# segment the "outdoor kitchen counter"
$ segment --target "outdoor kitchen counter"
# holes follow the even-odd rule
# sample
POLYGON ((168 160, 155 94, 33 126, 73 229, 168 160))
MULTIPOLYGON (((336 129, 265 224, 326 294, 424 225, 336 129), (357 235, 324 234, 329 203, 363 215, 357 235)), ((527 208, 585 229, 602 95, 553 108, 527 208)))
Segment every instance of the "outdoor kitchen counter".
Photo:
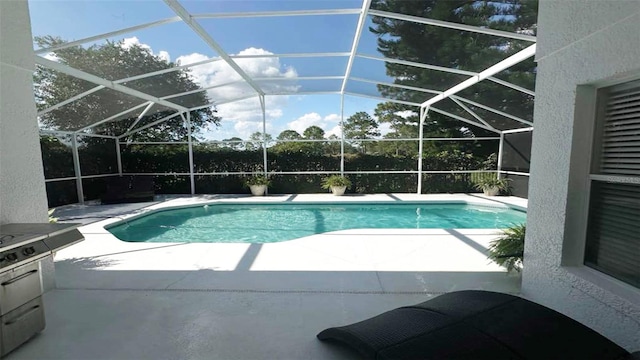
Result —
POLYGON ((0 357, 5 356, 44 329, 45 325, 44 306, 42 295, 46 283, 55 284, 55 279, 52 254, 59 249, 83 240, 83 235, 76 229, 80 224, 18 223, 0 226, 0 283, 2 287, 0 294, 0 357))

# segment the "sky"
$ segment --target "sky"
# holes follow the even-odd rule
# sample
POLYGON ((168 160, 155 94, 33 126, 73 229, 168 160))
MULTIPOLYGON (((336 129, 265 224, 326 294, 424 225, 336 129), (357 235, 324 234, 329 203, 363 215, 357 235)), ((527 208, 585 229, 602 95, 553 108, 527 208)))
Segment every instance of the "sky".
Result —
MULTIPOLYGON (((202 26, 229 55, 264 55, 309 52, 350 52, 359 15, 353 15, 245 18, 198 19, 202 26)), ((175 16, 174 12, 161 0, 121 1, 54 1, 30 0, 30 7, 33 36, 54 35, 70 41, 175 16)), ((287 57, 239 58, 235 61, 251 76, 262 78, 285 78, 289 81, 260 81, 259 85, 271 92, 294 91, 339 91, 343 80, 295 80, 307 76, 344 76, 348 57, 297 58, 287 57)), ((327 135, 339 135, 340 107, 340 95, 291 95, 266 97, 267 132, 275 138, 283 130, 292 129, 301 133, 309 126, 316 125, 324 129, 327 135)), ((170 61, 188 64, 219 56, 183 22, 176 22, 120 35, 109 40, 123 40, 126 47, 135 44, 147 47, 152 53, 170 61)), ((362 2, 349 0, 331 1, 270 1, 191 1, 181 0, 181 4, 192 13, 207 13, 315 9, 359 9, 362 2)), ((200 136, 213 140, 235 137, 247 139, 251 133, 262 130, 262 114, 259 99, 255 96, 249 99, 217 105, 218 115, 222 117, 221 126, 204 129, 200 136)), ((231 82, 240 79, 239 75, 222 60, 191 68, 192 79, 203 87, 231 82)), ((208 90, 209 99, 222 102, 254 95, 255 91, 246 84, 238 83, 208 90)), ((357 112, 366 111, 372 115, 378 101, 361 97, 345 96, 344 119, 357 112)), ((358 71, 372 79, 394 82, 384 74, 384 62, 359 59, 358 71)), ((358 48, 358 53, 380 56, 376 50, 375 36, 368 31, 369 18, 358 48)), ((348 82, 346 90, 366 88, 365 94, 378 95, 375 85, 364 87, 359 83, 348 82)), ((389 131, 388 126, 381 126, 383 134, 389 131)))

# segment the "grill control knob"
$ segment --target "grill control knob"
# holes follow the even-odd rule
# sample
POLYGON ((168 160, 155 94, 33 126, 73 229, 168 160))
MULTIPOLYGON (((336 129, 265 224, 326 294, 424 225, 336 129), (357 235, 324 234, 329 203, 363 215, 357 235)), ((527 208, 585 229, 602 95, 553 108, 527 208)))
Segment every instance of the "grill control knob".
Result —
POLYGON ((23 252, 23 254, 27 256, 31 255, 35 253, 35 249, 32 245, 31 247, 24 248, 22 252, 23 252))
POLYGON ((5 255, 5 260, 9 262, 17 261, 18 258, 17 253, 13 252, 15 253, 9 253, 5 255))

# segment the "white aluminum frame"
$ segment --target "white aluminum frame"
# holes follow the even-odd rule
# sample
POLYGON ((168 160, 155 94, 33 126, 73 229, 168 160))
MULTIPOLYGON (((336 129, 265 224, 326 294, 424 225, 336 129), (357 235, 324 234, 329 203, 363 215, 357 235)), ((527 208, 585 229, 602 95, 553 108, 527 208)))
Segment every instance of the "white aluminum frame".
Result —
POLYGON ((536 42, 536 37, 530 35, 515 33, 487 28, 437 20, 408 15, 394 13, 376 10, 370 10, 369 15, 376 16, 399 20, 408 21, 429 25, 454 29, 496 36, 503 37, 532 42, 536 42))
POLYGON ((471 78, 464 81, 446 90, 441 94, 422 103, 421 107, 425 108, 461 91, 472 86, 477 83, 494 75, 535 55, 536 49, 536 43, 507 58, 484 70, 471 78))
MULTIPOLYGON (((35 49, 35 60, 37 64, 93 83, 97 86, 38 112, 39 116, 73 102, 102 89, 109 88, 147 101, 75 131, 40 130, 44 134, 58 134, 71 135, 75 177, 46 179, 46 182, 76 179, 79 202, 83 201, 82 179, 86 178, 131 175, 178 175, 190 177, 191 193, 195 193, 195 175, 207 175, 252 174, 248 172, 228 173, 194 173, 193 152, 193 135, 191 131, 190 112, 222 104, 258 97, 261 105, 263 123, 262 140, 264 174, 268 174, 267 149, 268 143, 291 142, 341 142, 340 171, 300 172, 280 172, 275 174, 385 173, 418 174, 418 189, 420 193, 422 173, 455 173, 494 172, 498 174, 528 175, 528 173, 505 171, 501 169, 503 143, 505 134, 533 131, 532 122, 456 95, 456 93, 483 80, 488 80, 535 97, 535 92, 492 76, 530 57, 535 53, 535 44, 517 53, 479 73, 464 70, 357 53, 366 18, 375 16, 423 24, 532 42, 537 41, 534 36, 491 29, 370 9, 371 0, 363 0, 361 9, 340 9, 221 13, 190 14, 178 0, 163 0, 178 15, 73 41, 47 48, 35 49), (415 139, 347 139, 342 135, 339 139, 307 140, 266 140, 266 95, 297 95, 303 94, 339 94, 341 113, 340 126, 343 131, 344 119, 344 100, 346 95, 397 103, 420 108, 420 125, 425 123, 429 110, 495 133, 500 137, 458 138, 423 138, 423 126, 420 126, 419 137, 415 139), (67 48, 98 41, 143 29, 174 23, 182 21, 218 55, 205 60, 117 80, 111 81, 39 56, 67 48), (358 15, 355 34, 350 52, 293 53, 249 55, 228 55, 196 19, 267 17, 310 16, 322 15, 358 15), (440 171, 422 171, 422 146, 424 141, 478 141, 499 139, 498 170, 440 171), (419 157, 417 170, 403 171, 344 171, 344 148, 345 142, 356 141, 419 141, 419 157), (120 84, 201 65, 223 60, 238 73, 242 79, 201 89, 157 97, 120 84), (357 57, 468 76, 466 80, 444 91, 351 77, 351 72, 357 57), (278 78, 250 77, 233 59, 262 58, 275 58, 349 57, 344 75, 336 76, 313 76, 293 78, 278 78), (124 144, 187 144, 189 148, 189 173, 123 173, 120 149, 124 144), (77 145, 78 136, 83 136, 114 139, 119 173, 82 176, 77 145), (237 83, 246 83, 255 90, 255 94, 225 101, 216 101, 189 109, 166 100, 237 83), (171 142, 121 142, 123 138, 157 125, 179 115, 188 129, 187 141, 171 142), (433 95, 422 103, 417 103, 346 91, 347 85, 350 80, 422 92, 433 95), (329 79, 342 80, 340 90, 265 93, 256 81, 280 81, 325 80, 329 79), (143 107, 145 108, 123 134, 117 136, 83 133, 85 131, 143 107), (530 126, 502 131, 495 128, 464 104, 475 106, 530 126), (177 111, 142 127, 134 128, 156 103, 177 111), (478 122, 432 107, 435 103, 448 97, 478 122)), ((207 143, 254 143, 253 139, 240 141, 212 141, 207 143)))
POLYGON ((164 0, 167 5, 199 36, 231 67, 260 95, 264 95, 264 92, 256 85, 252 79, 222 48, 208 33, 177 0, 164 0))

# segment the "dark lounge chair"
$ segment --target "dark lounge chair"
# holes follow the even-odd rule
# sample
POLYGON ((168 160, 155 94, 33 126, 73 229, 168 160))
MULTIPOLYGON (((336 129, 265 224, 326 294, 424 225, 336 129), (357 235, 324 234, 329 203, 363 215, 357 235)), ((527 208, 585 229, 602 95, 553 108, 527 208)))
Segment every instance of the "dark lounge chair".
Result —
POLYGON ((106 191, 100 201, 105 204, 127 203, 138 202, 153 201, 154 197, 154 184, 152 176, 122 176, 109 179, 106 184, 106 191))
POLYGON ((582 359, 640 359, 637 352, 632 355, 616 344, 587 327, 555 311, 530 301, 512 295, 483 291, 460 291, 442 295, 420 304, 395 309, 364 321, 345 326, 329 328, 316 335, 321 340, 333 340, 344 344, 356 350, 367 359, 582 359))

